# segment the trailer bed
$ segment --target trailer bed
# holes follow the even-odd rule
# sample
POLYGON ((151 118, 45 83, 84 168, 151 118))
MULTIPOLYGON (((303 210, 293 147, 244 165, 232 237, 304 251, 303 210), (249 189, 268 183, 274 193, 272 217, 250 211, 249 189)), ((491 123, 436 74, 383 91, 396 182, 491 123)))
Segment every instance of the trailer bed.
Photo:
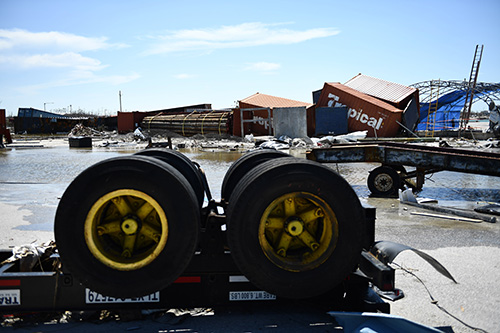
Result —
POLYGON ((445 147, 436 147, 421 145, 390 142, 367 142, 365 143, 343 144, 335 145, 330 148, 317 148, 312 150, 307 158, 323 163, 364 162, 378 162, 387 165, 402 165, 439 171, 443 170, 486 175, 493 176, 500 176, 500 153, 497 152, 445 147))

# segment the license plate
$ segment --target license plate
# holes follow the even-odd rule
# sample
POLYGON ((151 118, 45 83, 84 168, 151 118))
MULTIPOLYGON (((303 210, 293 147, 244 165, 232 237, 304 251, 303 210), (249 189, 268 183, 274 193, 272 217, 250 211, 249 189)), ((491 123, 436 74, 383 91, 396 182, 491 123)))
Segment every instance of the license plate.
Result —
POLYGON ((232 301, 247 301, 268 300, 276 300, 276 295, 274 295, 264 291, 233 291, 229 293, 229 300, 232 301))
POLYGON ((10 289, 8 290, 0 290, 0 306, 14 306, 21 305, 21 300, 20 293, 21 295, 20 289, 10 289))
POLYGON ((160 292, 156 292, 152 294, 140 297, 132 298, 120 298, 105 296, 99 293, 90 290, 90 289, 86 288, 86 296, 85 296, 87 304, 99 304, 122 303, 156 303, 160 302, 160 292))

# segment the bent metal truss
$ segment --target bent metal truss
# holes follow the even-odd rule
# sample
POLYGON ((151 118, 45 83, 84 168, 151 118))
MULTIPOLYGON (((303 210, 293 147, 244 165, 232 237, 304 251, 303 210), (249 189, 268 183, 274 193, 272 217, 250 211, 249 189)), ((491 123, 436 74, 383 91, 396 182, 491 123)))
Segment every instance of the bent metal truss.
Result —
MULTIPOLYGON (((468 123, 469 118, 464 111, 466 104, 466 99, 468 95, 470 86, 468 81, 450 80, 451 81, 437 80, 432 80, 416 83, 410 86, 419 89, 420 101, 420 118, 417 130, 430 130, 457 129, 460 122, 468 123)), ((500 106, 500 83, 493 83, 477 82, 472 94, 473 98, 471 102, 475 103, 480 100, 487 104, 484 109, 492 110, 495 106, 500 106)))
MULTIPOLYGON (((439 86, 439 97, 455 91, 467 93, 469 86, 469 82, 465 80, 462 81, 458 80, 451 80, 447 81, 443 80, 431 80, 419 82, 409 86, 419 89, 420 103, 427 103, 432 102, 431 97, 431 91, 435 91, 439 86)), ((493 101, 496 105, 500 105, 500 83, 493 83, 477 82, 474 92, 474 103, 481 100, 488 105, 493 101)), ((435 93, 432 97, 436 97, 435 93)), ((459 99, 456 103, 460 103, 459 99)))

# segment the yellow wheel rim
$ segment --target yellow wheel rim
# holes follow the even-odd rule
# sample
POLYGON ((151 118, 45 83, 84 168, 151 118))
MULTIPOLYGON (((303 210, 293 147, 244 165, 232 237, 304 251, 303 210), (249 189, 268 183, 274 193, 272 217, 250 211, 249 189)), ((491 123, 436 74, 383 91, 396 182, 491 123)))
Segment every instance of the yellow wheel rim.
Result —
POLYGON ((85 240, 90 251, 100 262, 114 269, 125 271, 136 270, 149 264, 161 253, 166 244, 168 236, 168 223, 165 212, 155 199, 141 191, 130 189, 120 189, 106 194, 97 200, 93 205, 87 215, 84 227, 85 240))
POLYGON ((273 201, 265 210, 261 218, 259 226, 259 239, 260 245, 267 258, 277 266, 288 271, 296 272, 307 271, 319 266, 329 258, 336 246, 338 235, 338 224, 335 214, 329 205, 319 197, 310 193, 300 192, 293 192, 281 196, 273 201))

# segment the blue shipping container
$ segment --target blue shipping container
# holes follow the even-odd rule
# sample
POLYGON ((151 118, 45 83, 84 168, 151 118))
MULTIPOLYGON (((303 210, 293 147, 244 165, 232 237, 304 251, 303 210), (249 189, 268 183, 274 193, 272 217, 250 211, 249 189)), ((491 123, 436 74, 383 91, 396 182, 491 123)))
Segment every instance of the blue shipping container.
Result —
POLYGON ((339 135, 348 133, 348 107, 317 107, 315 112, 316 124, 316 128, 315 135, 339 135))

